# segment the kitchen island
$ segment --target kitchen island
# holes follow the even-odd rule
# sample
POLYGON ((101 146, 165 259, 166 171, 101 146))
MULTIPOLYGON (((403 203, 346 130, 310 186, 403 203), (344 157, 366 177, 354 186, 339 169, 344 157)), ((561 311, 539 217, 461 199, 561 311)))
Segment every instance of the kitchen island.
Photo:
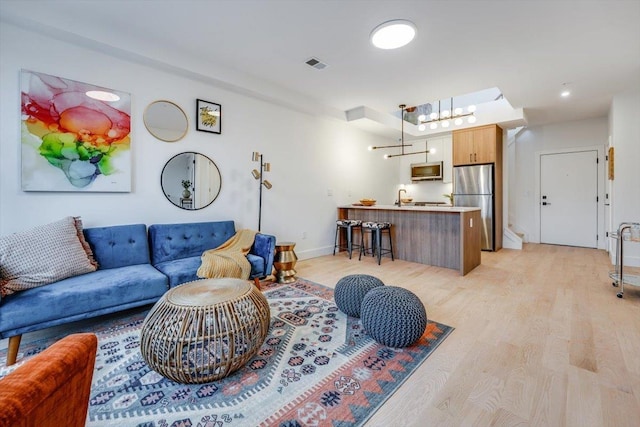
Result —
MULTIPOLYGON (((458 270, 461 275, 467 274, 481 263, 481 233, 480 208, 468 207, 412 206, 378 205, 371 206, 350 205, 338 207, 337 219, 356 219, 364 221, 383 221, 392 223, 391 234, 395 258, 403 260, 458 270)), ((353 236, 359 242, 360 236, 353 236)))

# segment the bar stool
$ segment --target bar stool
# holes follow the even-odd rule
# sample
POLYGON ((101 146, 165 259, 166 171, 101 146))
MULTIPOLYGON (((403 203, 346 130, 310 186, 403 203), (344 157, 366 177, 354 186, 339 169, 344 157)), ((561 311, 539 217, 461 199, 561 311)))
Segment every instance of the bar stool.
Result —
POLYGON ((394 260, 391 233, 390 234, 391 226, 390 222, 375 222, 363 222, 362 224, 359 260, 361 260, 363 252, 366 256, 370 251, 373 257, 377 255, 379 266, 381 263, 381 258, 383 255, 390 254, 393 262, 394 260), (371 250, 367 249, 364 240, 364 236, 366 232, 369 232, 371 237, 371 250), (387 233, 389 248, 382 248, 382 234, 387 233))
POLYGON ((360 249, 360 245, 353 242, 353 229, 359 229, 362 235, 362 221, 360 220, 340 219, 336 221, 336 232, 335 237, 333 254, 335 257, 336 249, 343 250, 347 250, 349 253, 349 259, 353 258, 352 257, 352 252, 354 248, 360 249), (338 241, 340 230, 346 230, 347 246, 340 245, 338 241))

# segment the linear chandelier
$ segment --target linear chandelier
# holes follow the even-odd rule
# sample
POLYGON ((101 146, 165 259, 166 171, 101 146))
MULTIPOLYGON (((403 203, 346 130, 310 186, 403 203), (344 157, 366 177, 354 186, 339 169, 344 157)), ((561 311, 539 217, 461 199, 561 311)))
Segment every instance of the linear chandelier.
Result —
POLYGON ((404 144, 404 113, 406 106, 405 104, 400 104, 399 107, 401 110, 401 133, 400 144, 395 145, 377 146, 369 146, 368 149, 370 151, 379 149, 396 148, 400 148, 401 150, 399 154, 385 154, 382 158, 387 159, 394 157, 410 155, 421 154, 428 154, 434 151, 427 150, 416 152, 404 152, 405 147, 411 147, 413 144, 404 144))
POLYGON ((453 96, 450 102, 450 110, 441 110, 441 102, 438 100, 438 112, 432 112, 428 117, 425 115, 420 115, 418 118, 419 123, 418 130, 422 131, 426 130, 426 126, 428 123, 430 129, 433 130, 438 128, 438 123, 443 128, 448 128, 450 125, 450 121, 453 121, 454 125, 462 125, 464 117, 467 117, 467 121, 472 124, 476 122, 476 118, 474 113, 476 109, 475 105, 469 105, 465 113, 464 109, 459 107, 454 109, 453 106, 453 96))

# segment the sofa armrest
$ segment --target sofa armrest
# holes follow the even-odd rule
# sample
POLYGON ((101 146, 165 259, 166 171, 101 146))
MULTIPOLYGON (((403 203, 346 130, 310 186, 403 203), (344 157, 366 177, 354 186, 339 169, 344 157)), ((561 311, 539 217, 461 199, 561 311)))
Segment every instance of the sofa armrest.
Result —
POLYGON ((28 360, 21 366, 0 380, 0 426, 59 426, 80 427, 85 425, 89 403, 90 393, 97 348, 97 338, 93 333, 71 334, 55 343, 41 353, 28 360))
POLYGON ((264 276, 259 278, 262 279, 270 275, 271 275, 273 266, 276 240, 275 236, 259 233, 257 233, 255 237, 254 243, 249 253, 262 257, 265 261, 264 276))

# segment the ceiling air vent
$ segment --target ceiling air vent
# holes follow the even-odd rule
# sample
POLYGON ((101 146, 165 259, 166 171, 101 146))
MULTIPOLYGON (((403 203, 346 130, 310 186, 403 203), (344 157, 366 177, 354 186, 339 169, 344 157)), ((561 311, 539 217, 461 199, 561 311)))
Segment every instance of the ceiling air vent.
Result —
POLYGON ((316 69, 321 70, 327 67, 328 65, 317 58, 313 57, 312 57, 304 62, 306 63, 306 64, 316 69))

